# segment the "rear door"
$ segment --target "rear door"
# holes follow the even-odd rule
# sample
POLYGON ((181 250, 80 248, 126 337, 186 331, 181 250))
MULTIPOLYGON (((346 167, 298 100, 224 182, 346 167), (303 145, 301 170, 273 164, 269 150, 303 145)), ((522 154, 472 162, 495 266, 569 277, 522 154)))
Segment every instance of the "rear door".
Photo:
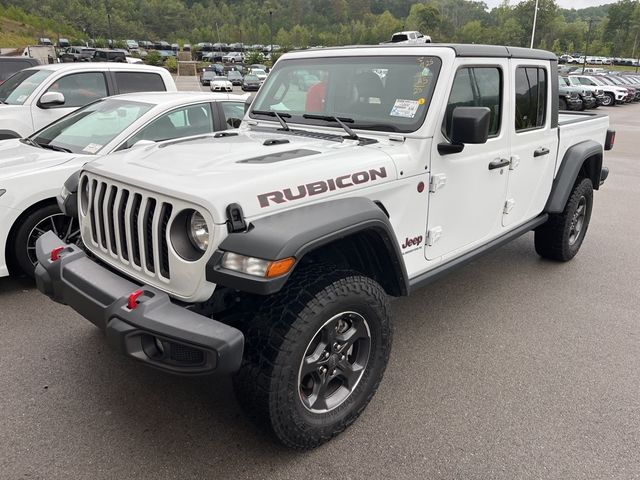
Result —
POLYGON ((431 155, 432 161, 429 200, 427 243, 425 253, 427 259, 431 260, 468 248, 498 234, 501 228, 501 217, 507 185, 507 167, 489 169, 491 164, 508 162, 510 149, 510 130, 506 120, 504 105, 507 105, 508 83, 504 81, 508 74, 508 60, 499 58, 485 59, 460 59, 461 64, 455 74, 446 108, 442 118, 442 129, 435 134, 431 155), (464 106, 482 106, 491 109, 491 121, 488 141, 484 144, 467 144, 462 152, 450 154, 439 153, 438 143, 449 142, 452 115, 455 108, 464 106))
POLYGON ((552 94, 551 82, 558 82, 557 78, 552 77, 548 62, 543 61, 511 59, 510 82, 514 87, 511 102, 512 107, 508 128, 512 136, 511 161, 508 173, 508 188, 502 220, 503 227, 520 224, 538 215, 543 209, 549 195, 554 174, 558 142, 557 125, 553 125, 551 102, 557 101, 552 94))

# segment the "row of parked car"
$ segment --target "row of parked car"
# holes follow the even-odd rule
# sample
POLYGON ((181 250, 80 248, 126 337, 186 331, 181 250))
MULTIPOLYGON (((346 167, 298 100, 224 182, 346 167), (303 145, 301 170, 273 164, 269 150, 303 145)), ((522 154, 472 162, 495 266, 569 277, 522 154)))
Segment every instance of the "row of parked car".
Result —
POLYGON ((268 74, 269 68, 262 64, 253 64, 248 66, 240 65, 224 65, 217 63, 206 66, 200 73, 200 83, 204 86, 210 86, 211 91, 224 91, 231 92, 234 86, 241 86, 243 91, 257 91, 267 78, 268 74))
POLYGON ((587 74, 573 73, 567 76, 559 76, 559 109, 564 110, 582 110, 594 108, 601 106, 613 106, 626 103, 640 101, 640 76, 631 73, 587 74))
POLYGON ((238 127, 244 114, 246 96, 195 92, 178 92, 173 79, 165 68, 119 63, 83 63, 62 63, 34 66, 16 72, 0 85, 0 277, 11 273, 33 275, 35 262, 35 241, 46 232, 52 231, 66 242, 80 242, 80 233, 76 219, 64 216, 55 202, 66 179, 86 163, 108 154, 142 148, 154 142, 207 134, 238 127))
POLYGON ((631 58, 596 56, 591 56, 564 54, 558 57, 561 64, 577 64, 581 65, 585 64, 594 65, 610 65, 633 66, 638 66, 638 60, 631 58))

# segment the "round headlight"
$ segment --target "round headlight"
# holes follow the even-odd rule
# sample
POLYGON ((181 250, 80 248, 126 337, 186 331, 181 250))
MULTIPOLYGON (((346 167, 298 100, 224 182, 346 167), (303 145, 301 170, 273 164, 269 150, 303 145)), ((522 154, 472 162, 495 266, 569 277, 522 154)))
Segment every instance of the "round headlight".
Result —
POLYGON ((189 237, 193 245, 201 251, 206 251, 209 241, 209 230, 205 219, 199 212, 195 211, 190 215, 189 226, 189 237))

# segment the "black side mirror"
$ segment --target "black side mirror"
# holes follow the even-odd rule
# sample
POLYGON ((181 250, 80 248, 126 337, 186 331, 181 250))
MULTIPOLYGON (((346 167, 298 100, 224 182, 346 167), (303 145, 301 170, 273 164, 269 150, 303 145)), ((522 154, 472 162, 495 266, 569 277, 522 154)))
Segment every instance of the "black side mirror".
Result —
POLYGON ((244 113, 247 113, 252 103, 256 96, 255 92, 254 94, 252 94, 245 100, 244 109, 244 113))
POLYGON ((453 112, 451 126, 451 143, 442 143, 438 145, 438 150, 441 155, 462 152, 465 144, 481 144, 486 143, 489 135, 491 112, 488 107, 456 107, 453 112))

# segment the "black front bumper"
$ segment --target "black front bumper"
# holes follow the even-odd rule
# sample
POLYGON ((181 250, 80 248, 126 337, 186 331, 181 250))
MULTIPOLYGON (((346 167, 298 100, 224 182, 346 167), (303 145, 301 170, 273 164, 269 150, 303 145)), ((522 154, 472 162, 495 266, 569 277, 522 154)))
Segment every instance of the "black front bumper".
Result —
POLYGON ((89 258, 83 250, 76 246, 67 244, 57 260, 51 260, 51 251, 62 244, 60 240, 52 231, 39 237, 36 246, 38 262, 35 273, 38 289, 57 302, 68 305, 105 332, 109 345, 145 364, 171 373, 185 375, 197 375, 217 373, 226 374, 237 371, 242 359, 244 344, 243 334, 237 329, 194 312, 172 302, 167 294, 150 286, 140 286, 112 272, 89 258), (143 291, 132 309, 128 305, 130 295, 138 290, 143 291))

